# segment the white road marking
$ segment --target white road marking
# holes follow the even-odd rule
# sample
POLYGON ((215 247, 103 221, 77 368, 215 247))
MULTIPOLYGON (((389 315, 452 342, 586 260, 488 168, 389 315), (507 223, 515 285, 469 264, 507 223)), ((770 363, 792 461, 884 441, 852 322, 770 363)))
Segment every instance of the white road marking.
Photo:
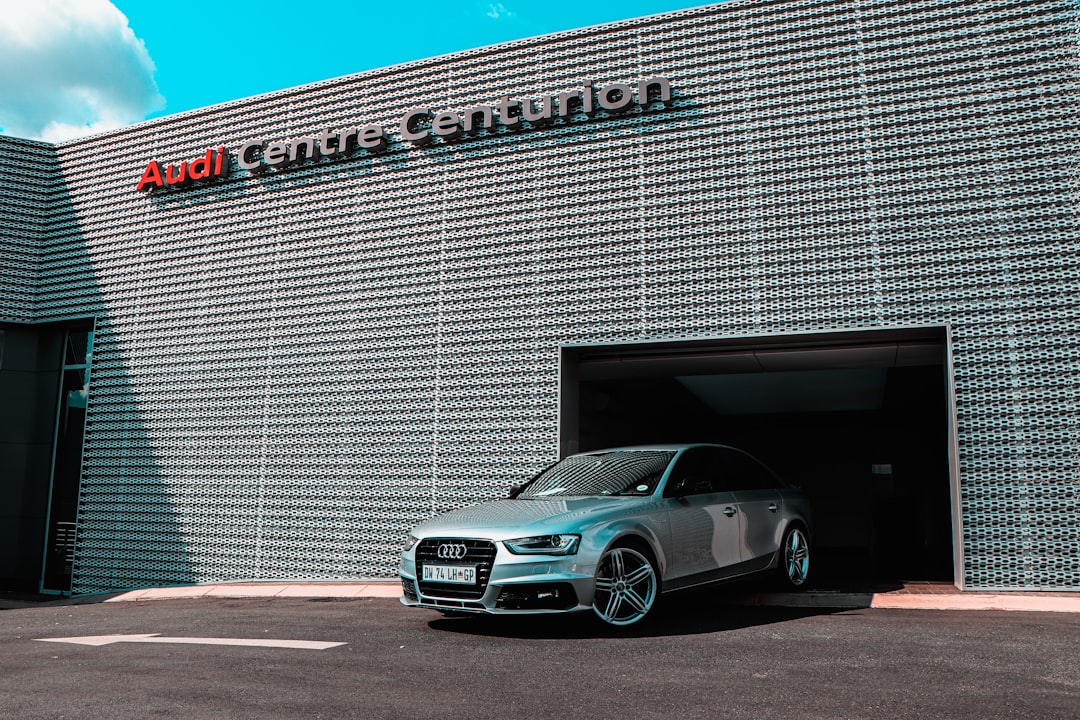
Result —
POLYGON ((162 637, 157 634, 141 634, 137 635, 113 635, 58 638, 41 638, 36 640, 46 642, 70 643, 94 646, 101 646, 116 643, 163 643, 264 647, 322 650, 346 644, 342 642, 331 642, 258 638, 249 639, 239 638, 162 637))

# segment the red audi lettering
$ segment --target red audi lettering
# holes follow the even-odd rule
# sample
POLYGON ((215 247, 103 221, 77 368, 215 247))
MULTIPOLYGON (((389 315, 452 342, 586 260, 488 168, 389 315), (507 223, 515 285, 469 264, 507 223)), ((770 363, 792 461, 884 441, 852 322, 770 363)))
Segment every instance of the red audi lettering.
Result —
POLYGON ((188 178, 193 181, 205 179, 211 176, 213 157, 213 151, 208 149, 204 156, 193 161, 188 168, 188 178))
POLYGON ((166 167, 165 176, 166 183, 170 185, 181 185, 187 183, 187 161, 180 163, 178 171, 174 174, 174 165, 171 164, 166 167))
POLYGON ((167 186, 182 187, 194 182, 225 178, 229 175, 230 165, 225 146, 207 149, 203 155, 193 160, 167 165, 163 171, 161 165, 155 160, 149 162, 137 186, 139 191, 149 191, 167 186))
POLYGON ((228 175, 229 167, 228 161, 223 159, 225 156, 225 148, 222 146, 217 149, 216 153, 217 157, 214 165, 213 176, 216 177, 224 177, 228 175))
POLYGON ((165 185, 159 165, 157 161, 151 160, 148 164, 137 186, 137 190, 142 191, 149 191, 154 189, 155 187, 160 188, 165 185))

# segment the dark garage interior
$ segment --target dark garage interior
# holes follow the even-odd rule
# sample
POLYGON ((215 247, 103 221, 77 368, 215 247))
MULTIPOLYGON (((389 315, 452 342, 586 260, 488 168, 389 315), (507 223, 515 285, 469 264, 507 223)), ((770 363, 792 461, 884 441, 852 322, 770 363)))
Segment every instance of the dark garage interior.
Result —
POLYGON ((815 521, 813 586, 833 588, 886 585, 906 581, 954 581, 952 499, 950 487, 951 421, 944 328, 715 341, 564 348, 561 431, 563 454, 612 446, 672 442, 713 442, 741 447, 760 458, 786 480, 802 488, 811 499, 815 521))

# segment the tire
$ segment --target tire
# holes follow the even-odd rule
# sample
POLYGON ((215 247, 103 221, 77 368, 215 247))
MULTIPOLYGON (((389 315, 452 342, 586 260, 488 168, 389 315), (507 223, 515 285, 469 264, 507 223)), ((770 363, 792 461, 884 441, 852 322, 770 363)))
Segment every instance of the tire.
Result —
POLYGON ((799 590, 805 588, 809 573, 811 556, 809 538, 804 528, 798 525, 792 525, 784 532, 784 539, 779 552, 778 572, 782 585, 789 590, 799 590))
POLYGON ((660 585, 655 563, 646 553, 636 548, 623 545, 611 548, 603 554, 597 566, 593 608, 595 613, 600 620, 612 626, 628 626, 644 620, 654 608, 659 594, 660 585))

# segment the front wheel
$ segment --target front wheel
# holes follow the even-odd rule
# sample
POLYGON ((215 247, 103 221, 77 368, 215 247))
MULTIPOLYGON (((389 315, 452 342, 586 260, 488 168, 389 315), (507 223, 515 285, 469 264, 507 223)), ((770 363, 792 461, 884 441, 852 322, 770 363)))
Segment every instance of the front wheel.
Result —
POLYGON ((805 584, 808 577, 810 558, 810 546, 807 534, 801 527, 793 526, 786 531, 781 549, 781 554, 779 568, 781 578, 785 586, 790 589, 801 589, 805 584))
POLYGON ((658 589, 657 573, 652 561, 639 551, 628 547, 615 547, 605 552, 597 566, 593 608, 597 616, 604 622, 614 626, 627 626, 644 619, 654 607, 658 589))

